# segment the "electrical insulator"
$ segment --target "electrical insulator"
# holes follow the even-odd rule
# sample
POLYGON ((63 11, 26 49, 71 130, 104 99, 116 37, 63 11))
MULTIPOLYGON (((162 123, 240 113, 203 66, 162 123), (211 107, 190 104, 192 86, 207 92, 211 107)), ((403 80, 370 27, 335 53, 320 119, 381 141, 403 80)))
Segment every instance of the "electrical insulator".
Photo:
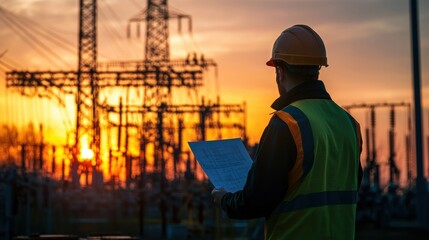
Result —
POLYGON ((395 112, 394 107, 392 107, 390 113, 390 124, 392 127, 395 126, 395 112))
POLYGON ((127 25, 127 38, 130 38, 131 35, 130 24, 129 22, 127 25))
POLYGON ((137 22, 136 29, 137 34, 137 38, 140 38, 140 22, 137 22))

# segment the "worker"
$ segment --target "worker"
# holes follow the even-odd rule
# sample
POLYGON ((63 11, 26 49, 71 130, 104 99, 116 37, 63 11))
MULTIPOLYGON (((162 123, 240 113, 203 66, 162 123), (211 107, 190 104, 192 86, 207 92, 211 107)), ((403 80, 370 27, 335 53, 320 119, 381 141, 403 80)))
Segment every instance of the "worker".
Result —
POLYGON ((357 193, 362 176, 362 170, 360 162, 361 140, 359 123, 332 100, 322 81, 318 80, 321 66, 328 67, 325 47, 322 39, 313 29, 306 25, 295 25, 283 31, 274 43, 271 59, 265 64, 275 68, 277 86, 280 95, 271 106, 275 111, 260 140, 260 145, 242 190, 232 193, 221 188, 212 190, 213 201, 226 212, 229 218, 238 219, 248 219, 265 217, 265 239, 354 239, 357 193))

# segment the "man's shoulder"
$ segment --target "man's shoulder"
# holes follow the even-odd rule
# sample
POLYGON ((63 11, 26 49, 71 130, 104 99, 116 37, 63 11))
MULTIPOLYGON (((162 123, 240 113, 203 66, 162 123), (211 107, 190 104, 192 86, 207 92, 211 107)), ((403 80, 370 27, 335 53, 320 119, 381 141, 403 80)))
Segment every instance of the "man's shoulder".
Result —
POLYGON ((273 115, 270 120, 268 126, 269 128, 270 126, 275 128, 282 129, 287 128, 287 124, 278 116, 274 113, 273 114, 273 115))

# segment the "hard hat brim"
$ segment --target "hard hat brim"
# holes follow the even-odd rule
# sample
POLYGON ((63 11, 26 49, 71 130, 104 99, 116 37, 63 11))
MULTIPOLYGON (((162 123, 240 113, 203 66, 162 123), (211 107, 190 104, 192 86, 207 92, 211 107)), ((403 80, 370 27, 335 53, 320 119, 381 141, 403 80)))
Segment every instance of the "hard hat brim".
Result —
POLYGON ((275 67, 275 64, 273 59, 270 59, 270 60, 266 62, 267 67, 268 66, 275 67))

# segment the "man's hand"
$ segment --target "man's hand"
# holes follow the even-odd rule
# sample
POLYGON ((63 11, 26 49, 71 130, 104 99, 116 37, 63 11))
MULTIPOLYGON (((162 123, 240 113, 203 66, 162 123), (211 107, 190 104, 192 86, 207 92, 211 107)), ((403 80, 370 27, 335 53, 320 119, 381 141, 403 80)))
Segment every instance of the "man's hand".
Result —
POLYGON ((214 204, 219 207, 221 207, 221 205, 222 197, 227 193, 224 188, 216 189, 217 188, 213 189, 211 193, 214 199, 214 204))

